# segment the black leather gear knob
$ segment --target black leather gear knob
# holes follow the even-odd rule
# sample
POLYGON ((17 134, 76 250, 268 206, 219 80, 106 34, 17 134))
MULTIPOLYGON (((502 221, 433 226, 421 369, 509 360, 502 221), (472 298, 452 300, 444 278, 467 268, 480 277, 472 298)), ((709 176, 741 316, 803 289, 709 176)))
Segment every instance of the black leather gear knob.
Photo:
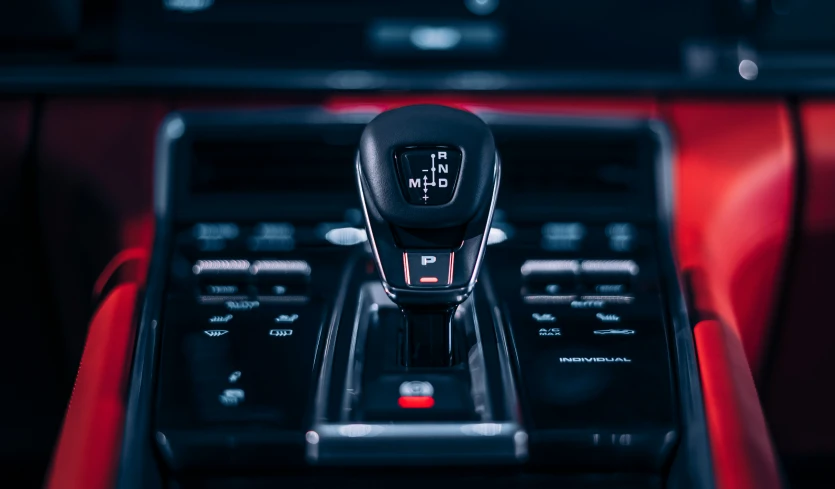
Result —
POLYGON ((368 124, 361 137, 356 164, 358 184, 366 219, 369 239, 386 291, 394 301, 404 307, 413 306, 438 307, 453 306, 465 300, 474 286, 485 249, 500 181, 500 163, 491 131, 479 117, 469 112, 437 105, 416 105, 396 109, 380 114, 368 124))
POLYGON ((473 113, 438 105, 415 105, 392 110, 381 114, 368 124, 361 137, 359 149, 359 158, 362 175, 370 199, 382 218, 393 225, 409 228, 442 228, 465 224, 490 205, 495 178, 496 153, 493 135, 485 123, 473 113), (453 152, 459 154, 460 168, 456 187, 449 201, 435 207, 410 203, 398 173, 403 172, 407 157, 420 152, 437 154, 436 165, 450 160, 453 152))

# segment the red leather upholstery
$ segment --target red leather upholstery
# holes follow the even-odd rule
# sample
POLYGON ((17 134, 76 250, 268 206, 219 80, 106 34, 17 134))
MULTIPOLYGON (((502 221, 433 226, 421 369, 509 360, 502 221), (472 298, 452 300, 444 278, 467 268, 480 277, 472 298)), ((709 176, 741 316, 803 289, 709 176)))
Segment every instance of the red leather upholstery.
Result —
MULTIPOLYGON (((776 469, 746 359, 757 369, 772 310, 762 305, 774 303, 791 218, 794 160, 786 107, 778 102, 675 102, 659 106, 654 99, 450 96, 356 96, 333 96, 323 105, 336 111, 389 108, 414 103, 440 103, 472 109, 481 108, 534 113, 652 117, 661 116, 670 124, 676 143, 676 236, 679 260, 685 271, 693 275, 697 303, 705 312, 718 314, 730 327, 715 321, 701 322, 696 331, 701 373, 705 378, 705 400, 720 488, 777 488, 776 469)), ((102 305, 91 324, 73 401, 68 411, 48 483, 49 489, 66 488, 102 489, 110 486, 115 472, 124 418, 124 389, 130 367, 136 286, 119 286, 102 305)), ((57 134, 60 128, 70 126, 76 115, 90 111, 84 104, 64 101, 46 107, 57 112, 50 118, 52 139, 44 138, 51 155, 73 154, 84 149, 100 169, 85 168, 97 188, 123 166, 117 162, 124 149, 149 144, 149 132, 164 112, 166 104, 158 103, 146 108, 143 101, 128 101, 126 115, 116 106, 93 102, 98 126, 109 132, 86 149, 73 142, 79 133, 57 134), (137 127, 125 121, 133 110, 137 116, 137 127), (107 128, 108 124, 119 124, 121 128, 107 128)), ((108 200, 127 199, 119 208, 123 246, 150 245, 150 147, 145 147, 130 164, 142 166, 141 185, 129 193, 119 190, 133 184, 135 175, 113 176, 118 184, 101 190, 108 200)), ((178 107, 230 105, 209 99, 178 101, 178 107)), ((247 99, 242 105, 259 105, 247 99)))
POLYGON ((787 107, 778 102, 673 102, 662 109, 674 132, 677 163, 675 170, 675 237, 679 264, 683 273, 691 278, 690 284, 697 308, 703 317, 719 317, 741 340, 750 366, 755 375, 759 372, 764 348, 780 291, 779 284, 791 226, 794 194, 795 157, 787 107))
POLYGON ((125 404, 135 333, 134 315, 138 288, 134 283, 117 286, 98 309, 91 321, 88 336, 70 404, 67 410, 62 431, 57 444, 46 485, 46 489, 112 489, 116 474, 125 418, 125 404))
POLYGON ((716 489, 779 489, 781 484, 773 449, 743 346, 735 331, 715 320, 707 320, 697 324, 694 331, 715 475, 716 489))
POLYGON ((654 99, 641 97, 630 98, 596 97, 495 96, 433 94, 427 95, 335 96, 322 103, 327 108, 334 111, 387 110, 397 107, 414 104, 441 104, 469 110, 486 109, 537 114, 578 115, 607 117, 618 116, 649 117, 657 114, 657 106, 654 99))
POLYGON ((125 249, 136 247, 151 248, 150 236, 154 148, 158 126, 172 105, 163 98, 145 97, 55 97, 44 100, 40 128, 38 159, 38 199, 44 249, 58 311, 68 372, 76 369, 84 344, 88 322, 93 312, 91 296, 95 280, 113 256, 125 249))
MULTIPOLYGON (((835 370, 835 321, 831 318, 832 281, 835 276, 835 102, 831 101, 811 101, 800 106, 800 119, 805 150, 805 187, 794 257, 787 275, 785 308, 775 342, 769 377, 764 379, 762 397, 777 446, 790 464, 806 464, 806 458, 820 457, 819 470, 832 474, 830 461, 835 454, 835 398, 832 393, 835 370)), ((798 467, 795 471, 810 476, 805 468, 798 467)))

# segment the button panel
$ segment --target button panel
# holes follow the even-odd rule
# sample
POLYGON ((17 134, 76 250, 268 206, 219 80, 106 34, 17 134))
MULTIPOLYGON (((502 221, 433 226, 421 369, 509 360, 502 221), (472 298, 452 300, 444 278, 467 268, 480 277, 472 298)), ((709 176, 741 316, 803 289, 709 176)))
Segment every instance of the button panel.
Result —
POLYGON ((248 244, 253 237, 308 239, 288 225, 200 224, 184 229, 177 237, 160 325, 162 332, 155 401, 154 429, 160 454, 172 470, 232 469, 273 466, 278 459, 283 466, 304 463, 304 437, 312 407, 311 402, 316 382, 313 374, 329 300, 336 295, 343 269, 353 251, 347 246, 323 244, 299 251, 290 246, 280 253, 271 248, 252 252, 248 244))
POLYGON ((491 249, 486 264, 495 293, 503 305, 516 354, 531 443, 531 460, 533 464, 595 470, 600 467, 653 470, 662 468, 678 438, 679 430, 667 326, 652 249, 636 238, 643 235, 634 225, 549 225, 542 227, 543 251, 532 251, 533 240, 522 230, 518 242, 511 240, 491 249))

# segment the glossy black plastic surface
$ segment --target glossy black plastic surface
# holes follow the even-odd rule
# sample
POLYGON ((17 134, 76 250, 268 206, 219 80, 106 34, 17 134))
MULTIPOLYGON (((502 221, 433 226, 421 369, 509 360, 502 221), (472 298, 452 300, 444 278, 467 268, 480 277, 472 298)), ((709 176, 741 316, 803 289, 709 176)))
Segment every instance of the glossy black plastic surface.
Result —
MULTIPOLYGON (((651 243, 652 228, 632 226, 629 247, 621 240, 613 240, 605 232, 585 234, 583 245, 560 252, 541 251, 542 242, 521 239, 491 248, 488 262, 489 280, 505 313, 513 342, 531 442, 531 461, 538 465, 573 467, 599 467, 603 465, 631 470, 659 470, 667 462, 680 434, 667 321, 651 243), (558 273, 532 273, 531 259, 561 261, 558 273), (589 264, 634 271, 636 275, 615 272, 599 273, 599 267, 583 267, 586 258, 599 259, 589 264), (613 287, 612 282, 628 285, 628 293, 600 294, 600 287, 613 287), (564 273, 573 262, 578 264, 577 273, 564 273)), ((589 226, 583 223, 584 230, 610 229, 614 226, 589 226)), ((546 234, 554 227, 542 226, 546 234)))
POLYGON ((320 247, 298 252, 254 252, 248 250, 263 226, 242 226, 227 224, 200 224, 182 230, 172 271, 162 323, 163 333, 155 416, 155 438, 161 455, 173 470, 205 469, 220 466, 227 468, 268 467, 278 458, 284 466, 303 463, 304 430, 310 421, 311 399, 315 386, 315 367, 321 345, 322 328, 333 306, 329 299, 337 289, 350 249, 320 247), (269 273, 256 265, 241 272, 195 273, 197 266, 188 267, 189 263, 204 263, 207 268, 224 256, 259 264, 259 259, 279 256, 283 263, 306 263, 310 268, 309 276, 292 273, 269 273), (214 287, 225 292, 231 282, 241 284, 236 295, 203 294, 214 287), (228 233, 229 225, 247 231, 238 234, 228 233), (224 230, 231 239, 221 239, 224 244, 217 243, 224 230), (221 248, 206 252, 207 247, 221 248))

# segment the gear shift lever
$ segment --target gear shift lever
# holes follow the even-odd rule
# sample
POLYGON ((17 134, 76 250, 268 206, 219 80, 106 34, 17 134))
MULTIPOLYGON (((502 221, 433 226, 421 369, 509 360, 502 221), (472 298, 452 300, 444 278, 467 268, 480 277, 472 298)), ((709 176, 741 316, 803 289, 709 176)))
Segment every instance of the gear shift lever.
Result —
POLYGON ((452 362, 452 320, 456 307, 468 297, 474 287, 485 249, 500 179, 500 165, 491 131, 481 119, 470 113, 442 106, 416 105, 384 112, 370 122, 362 134, 357 159, 357 177, 371 246, 386 294, 402 309, 406 324, 405 363, 411 367, 449 366, 452 362))

